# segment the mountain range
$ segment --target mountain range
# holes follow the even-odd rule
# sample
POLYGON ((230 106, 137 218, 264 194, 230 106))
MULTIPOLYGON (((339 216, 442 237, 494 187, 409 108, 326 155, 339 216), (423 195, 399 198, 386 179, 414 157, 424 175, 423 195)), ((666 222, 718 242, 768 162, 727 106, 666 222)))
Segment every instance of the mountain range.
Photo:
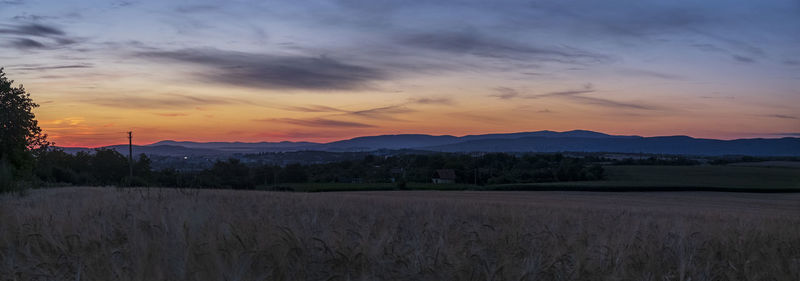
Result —
MULTIPOLYGON (((650 137, 613 135, 583 130, 574 130, 565 132, 543 131, 497 134, 469 135, 465 136, 410 134, 367 136, 326 143, 300 142, 198 142, 166 140, 143 146, 134 146, 134 154, 143 153, 150 155, 177 156, 222 156, 227 155, 271 152, 314 151, 342 152, 407 149, 448 152, 601 152, 669 154, 712 156, 725 155, 774 156, 800 156, 800 138, 766 138, 724 140, 696 138, 685 136, 650 137)), ((127 145, 115 145, 106 147, 127 155, 128 149, 127 145)), ((92 150, 89 148, 64 147, 65 151, 72 153, 92 150)))

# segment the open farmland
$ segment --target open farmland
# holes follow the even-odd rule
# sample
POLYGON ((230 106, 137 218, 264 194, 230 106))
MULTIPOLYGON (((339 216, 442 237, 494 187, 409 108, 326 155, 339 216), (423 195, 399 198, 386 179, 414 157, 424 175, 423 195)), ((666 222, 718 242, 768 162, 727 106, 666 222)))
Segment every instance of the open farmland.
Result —
POLYGON ((604 191, 730 191, 753 192, 800 192, 800 169, 786 167, 762 166, 662 166, 633 165, 629 166, 605 166, 606 179, 601 181, 582 181, 500 185, 490 186, 486 189, 501 190, 581 190, 604 191))
POLYGON ((218 190, 79 188, 33 190, 26 197, 0 196, 0 275, 3 280, 800 280, 800 194, 758 194, 690 192, 676 193, 504 192, 423 191, 327 193, 282 193, 218 190))

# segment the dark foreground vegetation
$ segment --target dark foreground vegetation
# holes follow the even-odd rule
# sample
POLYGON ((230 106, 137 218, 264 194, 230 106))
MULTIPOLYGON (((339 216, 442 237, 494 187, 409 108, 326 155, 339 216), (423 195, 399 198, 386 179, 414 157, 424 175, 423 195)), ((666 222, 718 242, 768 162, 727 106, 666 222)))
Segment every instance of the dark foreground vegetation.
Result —
POLYGON ((130 179, 128 159, 114 150, 100 149, 93 153, 82 152, 72 155, 59 150, 49 150, 38 153, 33 174, 39 179, 50 184, 140 186, 250 189, 268 186, 287 186, 292 183, 391 183, 402 190, 409 183, 430 183, 434 177, 438 177, 437 170, 452 170, 453 183, 474 185, 602 180, 604 171, 601 166, 589 163, 587 159, 566 157, 560 154, 530 154, 518 156, 501 153, 494 153, 477 156, 443 153, 419 155, 401 155, 386 157, 368 155, 360 160, 320 164, 290 164, 286 166, 246 164, 234 159, 216 162, 211 168, 197 171, 180 171, 175 169, 151 170, 151 161, 144 153, 138 157, 133 166, 134 177, 130 179))
POLYGON ((0 275, 2 280, 435 280, 800 280, 800 194, 670 193, 655 196, 651 193, 465 192, 286 193, 213 190, 111 188, 62 188, 31 191, 27 197, 0 194, 0 275))

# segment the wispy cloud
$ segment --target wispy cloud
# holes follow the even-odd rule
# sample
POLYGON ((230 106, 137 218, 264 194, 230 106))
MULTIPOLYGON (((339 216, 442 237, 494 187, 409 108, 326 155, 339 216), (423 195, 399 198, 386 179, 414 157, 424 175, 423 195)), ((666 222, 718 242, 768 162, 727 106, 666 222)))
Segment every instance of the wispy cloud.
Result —
POLYGON ((329 57, 293 56, 284 56, 228 51, 213 49, 185 49, 174 51, 149 51, 137 53, 138 57, 154 60, 179 62, 206 66, 207 70, 194 74, 204 80, 211 82, 258 88, 285 89, 338 90, 356 90, 368 88, 370 83, 387 78, 387 74, 379 69, 342 62, 329 57))
POLYGON ((315 113, 326 112, 347 112, 349 111, 328 106, 316 105, 312 105, 308 106, 289 106, 281 108, 281 109, 298 112, 311 112, 315 113))
POLYGON ((595 96, 588 96, 584 94, 595 93, 596 91, 591 83, 586 83, 582 89, 559 91, 536 95, 531 95, 524 97, 529 99, 548 98, 564 98, 574 102, 598 106, 620 109, 653 110, 658 110, 662 109, 661 107, 642 103, 626 102, 613 100, 595 96))
POLYGON ((409 46, 439 51, 447 53, 468 54, 481 57, 520 60, 531 60, 545 62, 575 63, 580 64, 603 62, 610 60, 608 56, 566 46, 538 46, 526 43, 516 42, 500 38, 490 38, 478 32, 441 32, 439 33, 427 33, 407 35, 400 38, 400 43, 409 46))
POLYGON ((409 103, 416 104, 427 104, 446 105, 450 105, 454 104, 454 101, 450 98, 444 97, 436 98, 432 98, 428 97, 430 98, 415 98, 409 99, 409 103))
MULTIPOLYGON (((781 133, 772 133, 768 135, 776 136, 791 137, 800 137, 800 132, 785 132, 781 133)), ((760 133, 759 135, 761 135, 760 133)))
POLYGON ((775 118, 782 119, 794 119, 792 120, 800 119, 800 118, 796 117, 796 116, 780 114, 770 114, 766 115, 762 115, 765 117, 775 118))
POLYGON ((45 49, 46 47, 45 45, 35 40, 26 38, 21 38, 19 39, 13 39, 10 44, 13 48, 14 47, 18 49, 45 49))
POLYGON ((12 65, 7 68, 16 70, 25 71, 43 71, 65 69, 78 69, 91 68, 95 65, 91 64, 79 64, 57 65, 52 65, 30 64, 23 64, 19 65, 12 65))
POLYGON ((507 100, 508 99, 512 99, 520 96, 519 92, 516 90, 512 88, 506 87, 498 87, 494 89, 496 93, 489 96, 491 97, 495 97, 499 99, 507 100))
POLYGON ((205 105, 220 105, 233 103, 235 100, 221 97, 204 97, 174 94, 164 94, 159 96, 149 97, 126 95, 99 97, 94 97, 82 101, 87 103, 116 108, 137 109, 170 108, 190 108, 205 105))
POLYGON ((351 117, 375 119, 386 120, 400 120, 395 117, 395 115, 416 112, 416 110, 411 109, 402 104, 399 105, 393 105, 357 110, 348 110, 326 106, 315 105, 307 106, 298 106, 284 107, 281 109, 299 112, 318 113, 333 113, 328 116, 347 116, 351 117))
POLYGON ((750 57, 739 55, 732 55, 732 58, 737 61, 739 62, 748 63, 754 63, 755 61, 755 59, 750 57))
POLYGON ((316 118, 303 119, 293 118, 276 118, 272 119, 257 119, 253 121, 266 122, 273 122, 284 123, 308 127, 335 128, 358 128, 375 127, 375 126, 368 124, 356 122, 348 121, 332 120, 334 119, 316 118))
POLYGON ((156 113, 154 114, 159 116, 166 117, 179 117, 188 116, 188 114, 182 113, 156 113))
POLYGON ((659 71, 640 69, 624 68, 626 69, 621 69, 617 71, 619 74, 633 76, 637 76, 649 78, 655 78, 669 80, 681 80, 685 78, 680 75, 673 74, 661 72, 659 71))
POLYGON ((346 113, 346 115, 351 115, 368 118, 374 119, 389 120, 398 120, 394 115, 414 112, 417 110, 413 110, 402 105, 394 105, 392 106, 388 106, 375 108, 364 110, 354 111, 346 113))
POLYGON ((6 37, 10 41, 7 45, 20 50, 50 49, 63 47, 77 43, 80 39, 70 37, 62 30, 54 26, 34 23, 28 24, 13 25, 5 24, 0 24, 0 37, 6 37))
POLYGON ((0 34, 9 34, 27 36, 37 36, 41 37, 58 36, 65 35, 65 32, 58 28, 57 27, 40 24, 23 24, 21 25, 0 25, 0 34))

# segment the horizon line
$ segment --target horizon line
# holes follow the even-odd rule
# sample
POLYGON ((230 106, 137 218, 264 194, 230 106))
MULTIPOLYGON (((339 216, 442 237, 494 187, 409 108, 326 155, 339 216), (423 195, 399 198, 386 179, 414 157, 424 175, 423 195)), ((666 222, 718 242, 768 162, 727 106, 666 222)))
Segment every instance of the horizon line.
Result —
MULTIPOLYGON (((445 134, 439 135, 435 134, 413 133, 386 134, 372 135, 364 135, 334 140, 326 142, 317 142, 301 140, 295 141, 284 140, 272 141, 254 141, 250 142, 244 141, 202 141, 184 140, 166 139, 144 144, 134 142, 134 146, 147 146, 154 145, 161 142, 181 142, 204 143, 240 143, 247 144, 270 143, 298 143, 321 144, 327 144, 336 142, 368 137, 393 136, 411 135, 439 137, 454 137, 459 138, 471 136, 496 135, 548 132, 558 133, 581 132, 586 132, 602 134, 618 137, 639 137, 646 138, 669 137, 687 137, 695 139, 701 139, 727 141, 751 139, 771 139, 800 138, 800 133, 762 133, 760 134, 754 133, 750 135, 758 136, 771 135, 776 137, 759 137, 727 138, 707 138, 688 135, 637 135, 623 134, 619 135, 583 129, 575 129, 573 130, 560 131, 550 130, 524 131, 474 134, 456 135, 445 134)), ((91 149, 102 148, 121 145, 129 145, 124 143, 96 146, 63 146, 53 145, 54 147, 67 148, 87 148, 91 149)))

